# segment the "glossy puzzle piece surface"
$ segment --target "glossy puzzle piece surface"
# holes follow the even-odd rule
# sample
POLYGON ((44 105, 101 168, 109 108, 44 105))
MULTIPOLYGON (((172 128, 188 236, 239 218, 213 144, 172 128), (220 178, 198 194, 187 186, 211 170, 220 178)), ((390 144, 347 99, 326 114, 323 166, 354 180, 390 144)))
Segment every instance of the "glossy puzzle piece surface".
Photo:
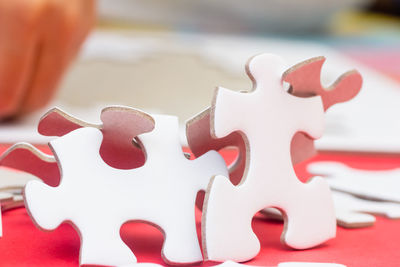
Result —
POLYGON ((149 131, 153 125, 143 125, 147 120, 148 115, 142 112, 137 112, 137 110, 132 108, 120 106, 111 106, 103 109, 101 113, 101 118, 102 124, 93 124, 79 119, 57 108, 55 108, 46 113, 41 119, 38 126, 39 133, 46 136, 62 136, 76 129, 83 127, 91 127, 100 129, 104 137, 100 150, 100 154, 105 162, 113 167, 121 169, 130 169, 144 165, 145 158, 144 153, 134 139, 141 131, 137 126, 146 127, 149 131))
MULTIPOLYGON (((120 265, 137 262, 135 256, 120 238, 119 231, 122 224, 128 221, 136 220, 148 222, 157 226, 163 231, 165 238, 162 255, 166 262, 175 264, 199 262, 202 258, 196 231, 194 207, 197 192, 206 188, 212 176, 219 174, 228 175, 224 160, 217 152, 211 151, 193 161, 186 159, 179 142, 178 118, 170 116, 157 116, 154 122, 149 121, 146 125, 155 124, 155 129, 148 133, 140 135, 139 139, 146 152, 146 163, 141 167, 130 170, 115 169, 105 163, 98 152, 102 142, 102 131, 92 127, 78 129, 55 140, 50 143, 62 172, 62 178, 58 187, 52 187, 37 181, 30 181, 25 188, 26 206, 37 225, 46 230, 53 230, 65 221, 72 222, 79 231, 81 238, 80 264, 120 265)), ((143 132, 149 128, 143 127, 143 132)))
POLYGON ((311 173, 326 176, 328 182, 332 189, 352 194, 363 198, 381 201, 388 201, 400 203, 400 169, 377 171, 357 170, 338 162, 316 162, 308 165, 308 171, 311 173))
MULTIPOLYGON (((374 225, 376 220, 374 215, 380 215, 392 219, 400 219, 400 205, 394 203, 388 202, 374 201, 358 198, 349 194, 336 191, 332 191, 332 196, 334 201, 337 224, 345 228, 360 228, 374 225)), ((279 210, 272 208, 266 208, 260 212, 268 218, 279 220, 283 220, 282 214, 279 210)))
MULTIPOLYGON (((362 77, 357 71, 353 70, 345 73, 338 78, 331 87, 325 88, 322 86, 320 81, 321 69, 325 59, 324 57, 316 57, 297 64, 286 71, 283 75, 282 79, 291 85, 289 92, 296 96, 302 97, 321 96, 325 111, 334 104, 348 101, 355 97, 360 91, 362 83, 362 77)), ((223 148, 232 146, 238 148, 239 154, 238 158, 230 167, 230 178, 233 184, 238 184, 243 176, 245 165, 245 141, 238 132, 234 132, 222 138, 216 138, 211 136, 211 131, 210 108, 195 116, 186 122, 186 132, 188 140, 188 144, 195 156, 199 156, 210 150, 219 150, 223 148)), ((310 158, 316 154, 313 139, 308 137, 306 134, 299 132, 294 135, 291 145, 291 155, 293 164, 299 163, 310 158)))
POLYGON ((315 246, 335 236, 336 224, 333 202, 328 184, 321 178, 314 178, 305 185, 297 179, 293 169, 290 152, 290 146, 294 133, 301 131, 314 138, 321 137, 324 127, 323 122, 324 112, 321 97, 302 98, 291 95, 283 89, 281 77, 283 63, 279 57, 268 54, 262 54, 251 59, 247 66, 247 73, 254 83, 254 90, 246 93, 239 93, 220 87, 216 91, 211 110, 211 135, 221 139, 233 132, 241 131, 246 141, 246 169, 243 180, 235 187, 226 177, 220 176, 214 177, 206 193, 202 226, 204 254, 206 259, 217 261, 233 260, 238 261, 246 261, 256 256, 260 249, 260 243, 250 225, 255 213, 267 207, 276 207, 283 211, 287 219, 282 237, 282 241, 289 246, 298 249, 303 249, 315 246))

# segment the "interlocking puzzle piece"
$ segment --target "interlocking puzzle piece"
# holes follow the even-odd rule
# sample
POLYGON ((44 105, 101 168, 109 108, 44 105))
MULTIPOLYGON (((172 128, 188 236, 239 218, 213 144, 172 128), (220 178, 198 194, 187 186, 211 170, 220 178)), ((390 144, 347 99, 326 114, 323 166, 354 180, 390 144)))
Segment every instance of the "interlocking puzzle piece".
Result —
POLYGON ((130 170, 113 169, 103 161, 99 153, 103 135, 100 130, 92 127, 78 129, 51 142, 50 143, 62 173, 62 178, 58 187, 52 187, 37 181, 30 181, 25 188, 25 196, 28 210, 36 224, 43 229, 52 230, 65 221, 73 223, 79 231, 81 238, 80 264, 121 265, 136 262, 136 258, 119 236, 119 229, 123 223, 133 220, 145 221, 158 226, 166 234, 162 254, 166 262, 174 264, 200 262, 202 257, 196 232, 194 204, 198 190, 205 190, 212 176, 219 174, 227 175, 228 173, 223 159, 216 151, 211 151, 193 161, 186 159, 179 142, 178 118, 170 116, 156 116, 155 121, 155 128, 152 132, 140 135, 139 139, 145 150, 147 162, 141 167, 130 170))
MULTIPOLYGON (((362 76, 355 70, 349 71, 340 76, 330 87, 326 88, 322 86, 320 81, 321 69, 325 59, 324 57, 316 57, 302 62, 290 68, 283 74, 282 79, 291 85, 289 92, 294 95, 300 97, 321 96, 325 111, 334 104, 348 101, 356 96, 360 91, 362 84, 362 76)), ((186 126, 186 132, 189 145, 195 156, 199 156, 210 150, 219 150, 226 147, 233 146, 238 148, 239 153, 239 157, 230 167, 230 178, 233 184, 238 184, 243 176, 245 165, 245 146, 243 138, 238 132, 234 132, 223 138, 216 138, 211 136, 210 108, 209 108, 187 121, 186 126)), ((294 135, 291 145, 292 164, 296 164, 310 158, 316 154, 313 140, 303 133, 299 132, 294 135)))
POLYGON ((213 178, 208 188, 205 199, 205 215, 202 219, 203 248, 206 259, 217 261, 233 260, 238 261, 246 261, 256 256, 260 249, 260 244, 251 227, 252 218, 256 212, 267 207, 276 207, 283 211, 287 220, 282 238, 283 242, 292 248, 303 249, 315 246, 335 236, 336 224, 333 202, 328 184, 320 177, 314 178, 306 184, 301 183, 297 178, 293 169, 290 153, 290 146, 293 135, 301 130, 314 138, 322 136, 324 111, 320 97, 301 98, 291 95, 283 89, 281 77, 283 63, 279 57, 268 54, 262 54, 250 59, 246 71, 254 84, 254 90, 246 93, 240 93, 219 87, 215 94, 211 110, 211 135, 221 139, 233 132, 242 132, 245 139, 246 149, 246 167, 244 178, 236 187, 226 177, 218 176, 213 178))
POLYGON ((318 162, 309 164, 307 168, 310 173, 326 176, 328 182, 332 189, 352 194, 359 197, 372 200, 396 202, 400 204, 400 169, 377 171, 358 170, 348 167, 340 162, 318 162))
MULTIPOLYGON (((2 203, 10 200, 13 198, 13 195, 8 193, 0 193, 0 203, 2 206, 2 203)), ((1 206, 0 209, 0 237, 2 237, 2 217, 1 206)))
POLYGON ((111 106, 103 109, 101 113, 101 118, 102 124, 94 124, 79 119, 57 108, 53 108, 42 117, 39 123, 38 128, 39 133, 46 136, 62 136, 76 129, 83 127, 91 127, 100 129, 104 137, 100 150, 100 154, 106 163, 113 167, 121 169, 132 169, 143 165, 145 161, 145 155, 137 143, 134 138, 139 134, 142 129, 137 126, 146 127, 149 131, 152 127, 152 124, 144 125, 147 120, 147 114, 142 112, 137 112, 137 110, 132 108, 120 106, 111 106))
MULTIPOLYGON (((381 215, 391 219, 400 219, 400 205, 394 203, 373 201, 358 198, 349 194, 336 191, 332 191, 332 196, 334 201, 337 224, 345 228, 358 228, 372 226, 376 220, 373 215, 381 215)), ((272 208, 266 208, 260 212, 268 218, 279 220, 283 220, 282 214, 279 210, 272 208)))

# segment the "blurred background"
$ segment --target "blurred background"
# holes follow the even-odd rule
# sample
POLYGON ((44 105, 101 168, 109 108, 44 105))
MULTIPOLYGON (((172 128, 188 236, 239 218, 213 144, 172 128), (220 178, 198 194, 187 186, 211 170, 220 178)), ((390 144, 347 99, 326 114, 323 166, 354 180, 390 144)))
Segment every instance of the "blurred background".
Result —
POLYGON ((320 149, 335 150, 400 152, 400 124, 397 118, 400 111, 400 2, 396 0, 349 0, 327 1, 305 0, 301 1, 289 0, 210 1, 158 0, 97 0, 97 19, 94 27, 83 44, 77 57, 63 75, 55 95, 45 107, 0 126, 0 142, 10 143, 19 141, 44 142, 48 139, 39 136, 35 129, 38 119, 48 108, 57 105, 69 113, 94 122, 98 122, 100 109, 106 105, 118 104, 130 106, 154 113, 166 113, 179 116, 181 124, 210 105, 215 87, 221 86, 235 90, 251 89, 251 83, 245 74, 244 67, 248 58, 255 54, 265 52, 278 54, 286 60, 288 68, 301 61, 316 56, 326 56, 321 82, 327 87, 342 73, 354 68, 360 71, 365 79, 362 93, 351 102, 335 106, 328 112, 326 134, 317 144, 320 149))

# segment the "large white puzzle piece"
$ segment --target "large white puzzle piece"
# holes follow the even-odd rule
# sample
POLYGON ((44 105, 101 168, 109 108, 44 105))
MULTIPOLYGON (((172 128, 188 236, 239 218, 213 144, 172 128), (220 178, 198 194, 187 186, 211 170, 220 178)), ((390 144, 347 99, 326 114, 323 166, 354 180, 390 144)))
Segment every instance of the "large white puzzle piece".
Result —
POLYGON ((218 174, 228 175, 224 160, 217 152, 211 151, 193 161, 186 159, 179 142, 178 121, 176 117, 168 116, 157 116, 155 120, 155 129, 148 133, 140 135, 139 139, 146 153, 146 163, 141 167, 130 170, 124 170, 113 168, 106 164, 98 153, 104 136, 100 130, 92 127, 78 129, 55 140, 50 143, 62 173, 61 183, 55 188, 37 181, 30 181, 25 188, 25 199, 28 210, 37 225, 46 230, 55 229, 62 222, 71 222, 77 228, 81 238, 80 264, 121 265, 136 262, 136 258, 120 238, 119 231, 122 224, 128 221, 136 220, 148 222, 159 227, 164 234, 165 238, 162 254, 166 262, 177 264, 199 262, 202 258, 196 231, 194 205, 197 192, 206 189, 211 177, 218 174))
POLYGON ((297 178, 293 169, 290 153, 290 146, 293 136, 300 131, 313 138, 322 136, 324 111, 320 97, 299 98, 283 90, 282 79, 283 64, 281 58, 268 54, 262 54, 251 59, 247 66, 247 73, 254 83, 254 91, 239 93, 219 87, 216 91, 211 109, 211 135, 216 138, 221 138, 237 131, 243 134, 246 145, 246 167, 244 177, 236 187, 225 176, 216 176, 209 185, 206 196, 202 227, 204 255, 206 259, 217 261, 233 260, 238 261, 246 261, 256 256, 260 249, 260 244, 251 227, 252 218, 256 212, 267 207, 276 207, 283 211, 287 219, 281 241, 293 248, 303 249, 315 246, 335 236, 336 230, 334 207, 328 184, 321 178, 314 178, 306 184, 301 183, 297 178))
MULTIPOLYGON (((336 191, 332 191, 332 196, 334 201, 336 217, 338 225, 347 228, 358 228, 372 226, 376 220, 374 215, 380 215, 392 219, 400 219, 400 205, 395 203, 376 201, 374 201, 358 198, 349 194, 336 191)), ((266 208, 260 212, 268 218, 279 220, 284 220, 279 210, 272 208, 266 208)))
MULTIPOLYGON (((0 168, 0 192, 8 192, 16 190, 20 190, 25 186, 27 182, 33 179, 37 179, 34 175, 30 175, 24 172, 16 171, 14 169, 4 168, 0 168)), ((2 166, 1 161, 1 156, 0 159, 0 166, 2 166)))
POLYGON ((400 203, 400 169, 377 171, 357 170, 338 162, 317 162, 309 164, 307 168, 310 173, 326 176, 328 182, 332 189, 345 192, 364 198, 374 200, 395 202, 400 203))
POLYGON ((230 180, 235 185, 239 183, 242 178, 245 168, 246 162, 245 155, 246 147, 245 142, 240 133, 234 132, 222 138, 212 138, 210 130, 210 108, 208 108, 187 121, 186 124, 186 134, 189 147, 193 154, 197 157, 202 155, 210 150, 215 150, 217 151, 229 147, 235 147, 238 151, 238 157, 229 167, 230 180))

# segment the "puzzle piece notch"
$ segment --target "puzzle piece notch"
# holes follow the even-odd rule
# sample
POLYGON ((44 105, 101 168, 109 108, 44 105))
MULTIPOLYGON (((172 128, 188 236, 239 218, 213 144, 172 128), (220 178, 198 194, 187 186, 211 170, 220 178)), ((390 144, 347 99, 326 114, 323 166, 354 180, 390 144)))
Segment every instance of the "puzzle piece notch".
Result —
POLYGON ((307 167, 308 173, 319 175, 326 176, 328 182, 332 189, 352 194, 358 197, 371 200, 395 202, 396 203, 400 203, 400 169, 377 171, 359 170, 351 168, 339 162, 328 161, 324 162, 317 162, 309 164, 307 167))
POLYGON ((100 151, 101 156, 106 163, 113 167, 121 169, 130 169, 139 167, 143 165, 145 161, 145 156, 141 148, 134 138, 140 133, 151 131, 154 127, 154 122, 149 115, 136 109, 120 106, 111 106, 103 109, 101 113, 101 118, 102 124, 92 124, 79 119, 57 108, 54 108, 45 114, 41 119, 38 126, 39 133, 46 136, 62 136, 72 131, 82 127, 91 127, 100 129, 104 136, 100 151))
POLYGON ((358 198, 348 194, 340 192, 336 192, 334 196, 335 206, 338 206, 340 208, 336 208, 337 224, 341 226, 347 228, 358 228, 372 226, 376 220, 374 215, 379 215, 384 216, 390 219, 400 219, 400 205, 392 203, 386 202, 380 202, 367 200, 358 198))
POLYGON ((285 244, 297 249, 303 249, 315 246, 335 236, 336 228, 334 209, 329 187, 322 178, 314 178, 306 184, 300 183, 294 172, 290 155, 290 145, 293 135, 297 132, 302 131, 315 138, 321 137, 323 130, 323 107, 320 97, 300 98, 292 95, 283 90, 281 76, 283 63, 279 57, 268 54, 262 54, 250 59, 246 69, 254 84, 253 91, 246 93, 240 93, 219 87, 215 94, 211 110, 211 136, 221 139, 233 132, 240 131, 246 136, 246 171, 240 184, 236 187, 225 177, 217 176, 212 180, 206 194, 205 215, 202 222, 203 246, 206 259, 217 261, 233 260, 241 262, 249 260, 257 255, 261 246, 251 227, 251 220, 255 213, 268 206, 275 206, 284 211, 288 219, 282 239, 285 244), (297 205, 301 199, 301 206, 297 205), (313 214, 319 214, 318 218, 313 214))
MULTIPOLYGON (((345 228, 360 228, 373 226, 376 220, 374 215, 384 216, 390 219, 400 219, 400 205, 388 202, 380 202, 367 200, 358 198, 349 194, 336 191, 332 191, 333 198, 335 207, 335 211, 338 225, 345 228)), ((282 214, 279 210, 272 208, 266 208, 260 212, 268 218, 281 221, 283 220, 282 214)))
MULTIPOLYGON (((353 98, 360 92, 362 85, 362 76, 358 71, 354 70, 349 71, 341 75, 332 85, 327 88, 323 87, 321 83, 321 75, 322 67, 325 61, 325 57, 315 57, 302 62, 292 67, 285 72, 282 77, 283 81, 288 82, 291 86, 289 92, 296 96, 302 97, 321 96, 324 108, 325 111, 335 104, 349 101, 353 98)), ((292 154, 299 153, 299 162, 312 157, 317 154, 313 140, 309 138, 306 134, 300 132, 295 135, 293 139, 292 154)))
POLYGON ((122 265, 136 262, 136 258, 119 236, 120 226, 127 221, 138 220, 152 223, 162 229, 165 237, 162 255, 166 262, 174 264, 200 262, 202 257, 197 237, 194 213, 194 204, 196 195, 199 190, 205 190, 212 175, 221 174, 228 175, 223 158, 216 152, 212 150, 196 160, 187 160, 181 150, 177 117, 157 116, 154 131, 140 135, 139 139, 145 148, 147 159, 144 166, 130 170, 122 170, 109 167, 101 158, 98 152, 103 137, 99 129, 91 128, 78 129, 55 140, 50 143, 62 170, 62 177, 60 185, 54 188, 36 181, 29 182, 25 189, 27 207, 34 221, 42 228, 49 230, 56 228, 61 222, 68 221, 75 225, 81 236, 81 249, 80 264, 122 265), (105 194, 109 195, 114 192, 113 197, 104 198, 105 194))

